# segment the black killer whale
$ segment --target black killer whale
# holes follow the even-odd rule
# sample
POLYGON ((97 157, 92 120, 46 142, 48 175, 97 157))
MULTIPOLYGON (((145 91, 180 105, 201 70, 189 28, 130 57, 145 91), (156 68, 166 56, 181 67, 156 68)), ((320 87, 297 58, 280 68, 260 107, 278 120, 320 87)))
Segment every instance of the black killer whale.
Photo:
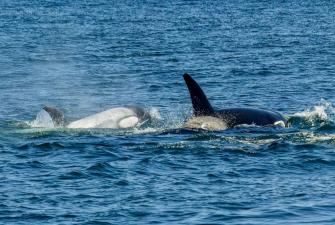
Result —
POLYGON ((192 103, 194 116, 190 120, 186 122, 185 127, 188 128, 198 128, 214 130, 222 130, 234 127, 240 125, 272 126, 277 126, 288 127, 288 122, 280 113, 272 111, 259 109, 249 108, 228 108, 219 110, 215 110, 211 105, 203 91, 196 81, 188 74, 186 72, 183 76, 184 79, 189 91, 192 103))

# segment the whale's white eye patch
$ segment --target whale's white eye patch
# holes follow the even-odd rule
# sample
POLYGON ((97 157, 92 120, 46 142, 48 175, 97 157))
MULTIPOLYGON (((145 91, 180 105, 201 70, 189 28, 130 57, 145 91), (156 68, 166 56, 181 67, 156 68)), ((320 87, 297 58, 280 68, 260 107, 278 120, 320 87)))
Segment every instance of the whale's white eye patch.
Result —
POLYGON ((285 127, 285 122, 281 120, 279 121, 274 122, 274 124, 272 125, 277 126, 285 127))
POLYGON ((120 121, 119 122, 119 127, 122 128, 127 128, 135 126, 139 121, 139 118, 135 116, 131 116, 126 118, 125 118, 120 121))

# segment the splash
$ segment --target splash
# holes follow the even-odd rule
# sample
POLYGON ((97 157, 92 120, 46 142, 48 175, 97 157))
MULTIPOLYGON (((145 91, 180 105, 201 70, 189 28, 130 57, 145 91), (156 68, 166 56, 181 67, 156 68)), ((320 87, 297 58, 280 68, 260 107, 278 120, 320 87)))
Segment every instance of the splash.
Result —
POLYGON ((45 110, 41 110, 37 115, 35 119, 35 120, 28 122, 28 125, 33 128, 53 128, 55 127, 51 117, 50 116, 45 110))
POLYGON ((149 112, 150 117, 156 120, 160 120, 162 118, 158 109, 159 108, 151 108, 150 107, 149 112))
POLYGON ((334 121, 335 110, 331 103, 323 99, 321 99, 320 103, 317 105, 309 109, 303 110, 305 111, 295 113, 291 116, 290 121, 290 122, 294 124, 297 123, 303 126, 313 126, 311 127, 317 126, 321 126, 325 124, 326 123, 333 123, 334 121))
POLYGON ((326 112, 328 108, 332 108, 331 103, 325 102, 327 101, 322 101, 320 105, 314 106, 313 108, 305 110, 302 112, 298 112, 293 115, 294 116, 308 118, 308 119, 319 118, 325 120, 328 118, 327 112, 326 112))

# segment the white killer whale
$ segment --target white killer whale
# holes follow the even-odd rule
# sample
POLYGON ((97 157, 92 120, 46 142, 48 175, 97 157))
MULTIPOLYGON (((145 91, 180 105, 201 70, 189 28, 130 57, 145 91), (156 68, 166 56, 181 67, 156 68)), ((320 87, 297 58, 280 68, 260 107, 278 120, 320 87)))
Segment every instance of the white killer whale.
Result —
POLYGON ((143 108, 136 106, 115 107, 86 117, 84 118, 67 123, 65 122, 63 114, 58 110, 52 107, 46 106, 42 109, 50 116, 53 123, 54 127, 64 127, 72 129, 104 128, 113 129, 129 128, 134 127, 143 123, 150 119, 150 115, 143 108))

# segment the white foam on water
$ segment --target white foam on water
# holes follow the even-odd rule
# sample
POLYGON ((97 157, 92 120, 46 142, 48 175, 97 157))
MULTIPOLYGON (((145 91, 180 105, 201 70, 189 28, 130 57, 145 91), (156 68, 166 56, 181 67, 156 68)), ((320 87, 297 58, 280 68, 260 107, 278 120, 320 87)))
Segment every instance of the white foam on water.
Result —
POLYGON ((293 117, 303 118, 306 122, 313 124, 315 124, 316 121, 321 121, 319 120, 326 121, 334 121, 334 118, 335 110, 330 102, 327 101, 323 99, 321 99, 320 103, 317 105, 309 109, 307 109, 301 112, 297 112, 293 114, 293 117))
POLYGON ((161 120, 162 118, 158 109, 156 108, 151 108, 150 107, 149 112, 150 117, 156 120, 161 120))
POLYGON ((35 120, 31 121, 27 123, 30 127, 35 128, 53 128, 55 127, 51 117, 50 116, 45 110, 41 110, 36 116, 35 120))
POLYGON ((295 114, 292 116, 307 118, 313 119, 311 118, 317 118, 324 119, 324 120, 328 118, 328 116, 325 110, 325 107, 323 106, 315 106, 311 109, 308 109, 302 112, 293 113, 295 114))
POLYGON ((312 132, 301 132, 297 134, 294 141, 299 141, 305 143, 314 144, 312 143, 317 143, 321 142, 328 141, 334 142, 335 140, 335 135, 333 134, 316 134, 312 132))
POLYGON ((135 135, 142 134, 150 134, 162 132, 166 129, 162 128, 156 128, 152 127, 142 128, 138 128, 134 127, 136 128, 132 129, 130 134, 137 134, 135 135))

